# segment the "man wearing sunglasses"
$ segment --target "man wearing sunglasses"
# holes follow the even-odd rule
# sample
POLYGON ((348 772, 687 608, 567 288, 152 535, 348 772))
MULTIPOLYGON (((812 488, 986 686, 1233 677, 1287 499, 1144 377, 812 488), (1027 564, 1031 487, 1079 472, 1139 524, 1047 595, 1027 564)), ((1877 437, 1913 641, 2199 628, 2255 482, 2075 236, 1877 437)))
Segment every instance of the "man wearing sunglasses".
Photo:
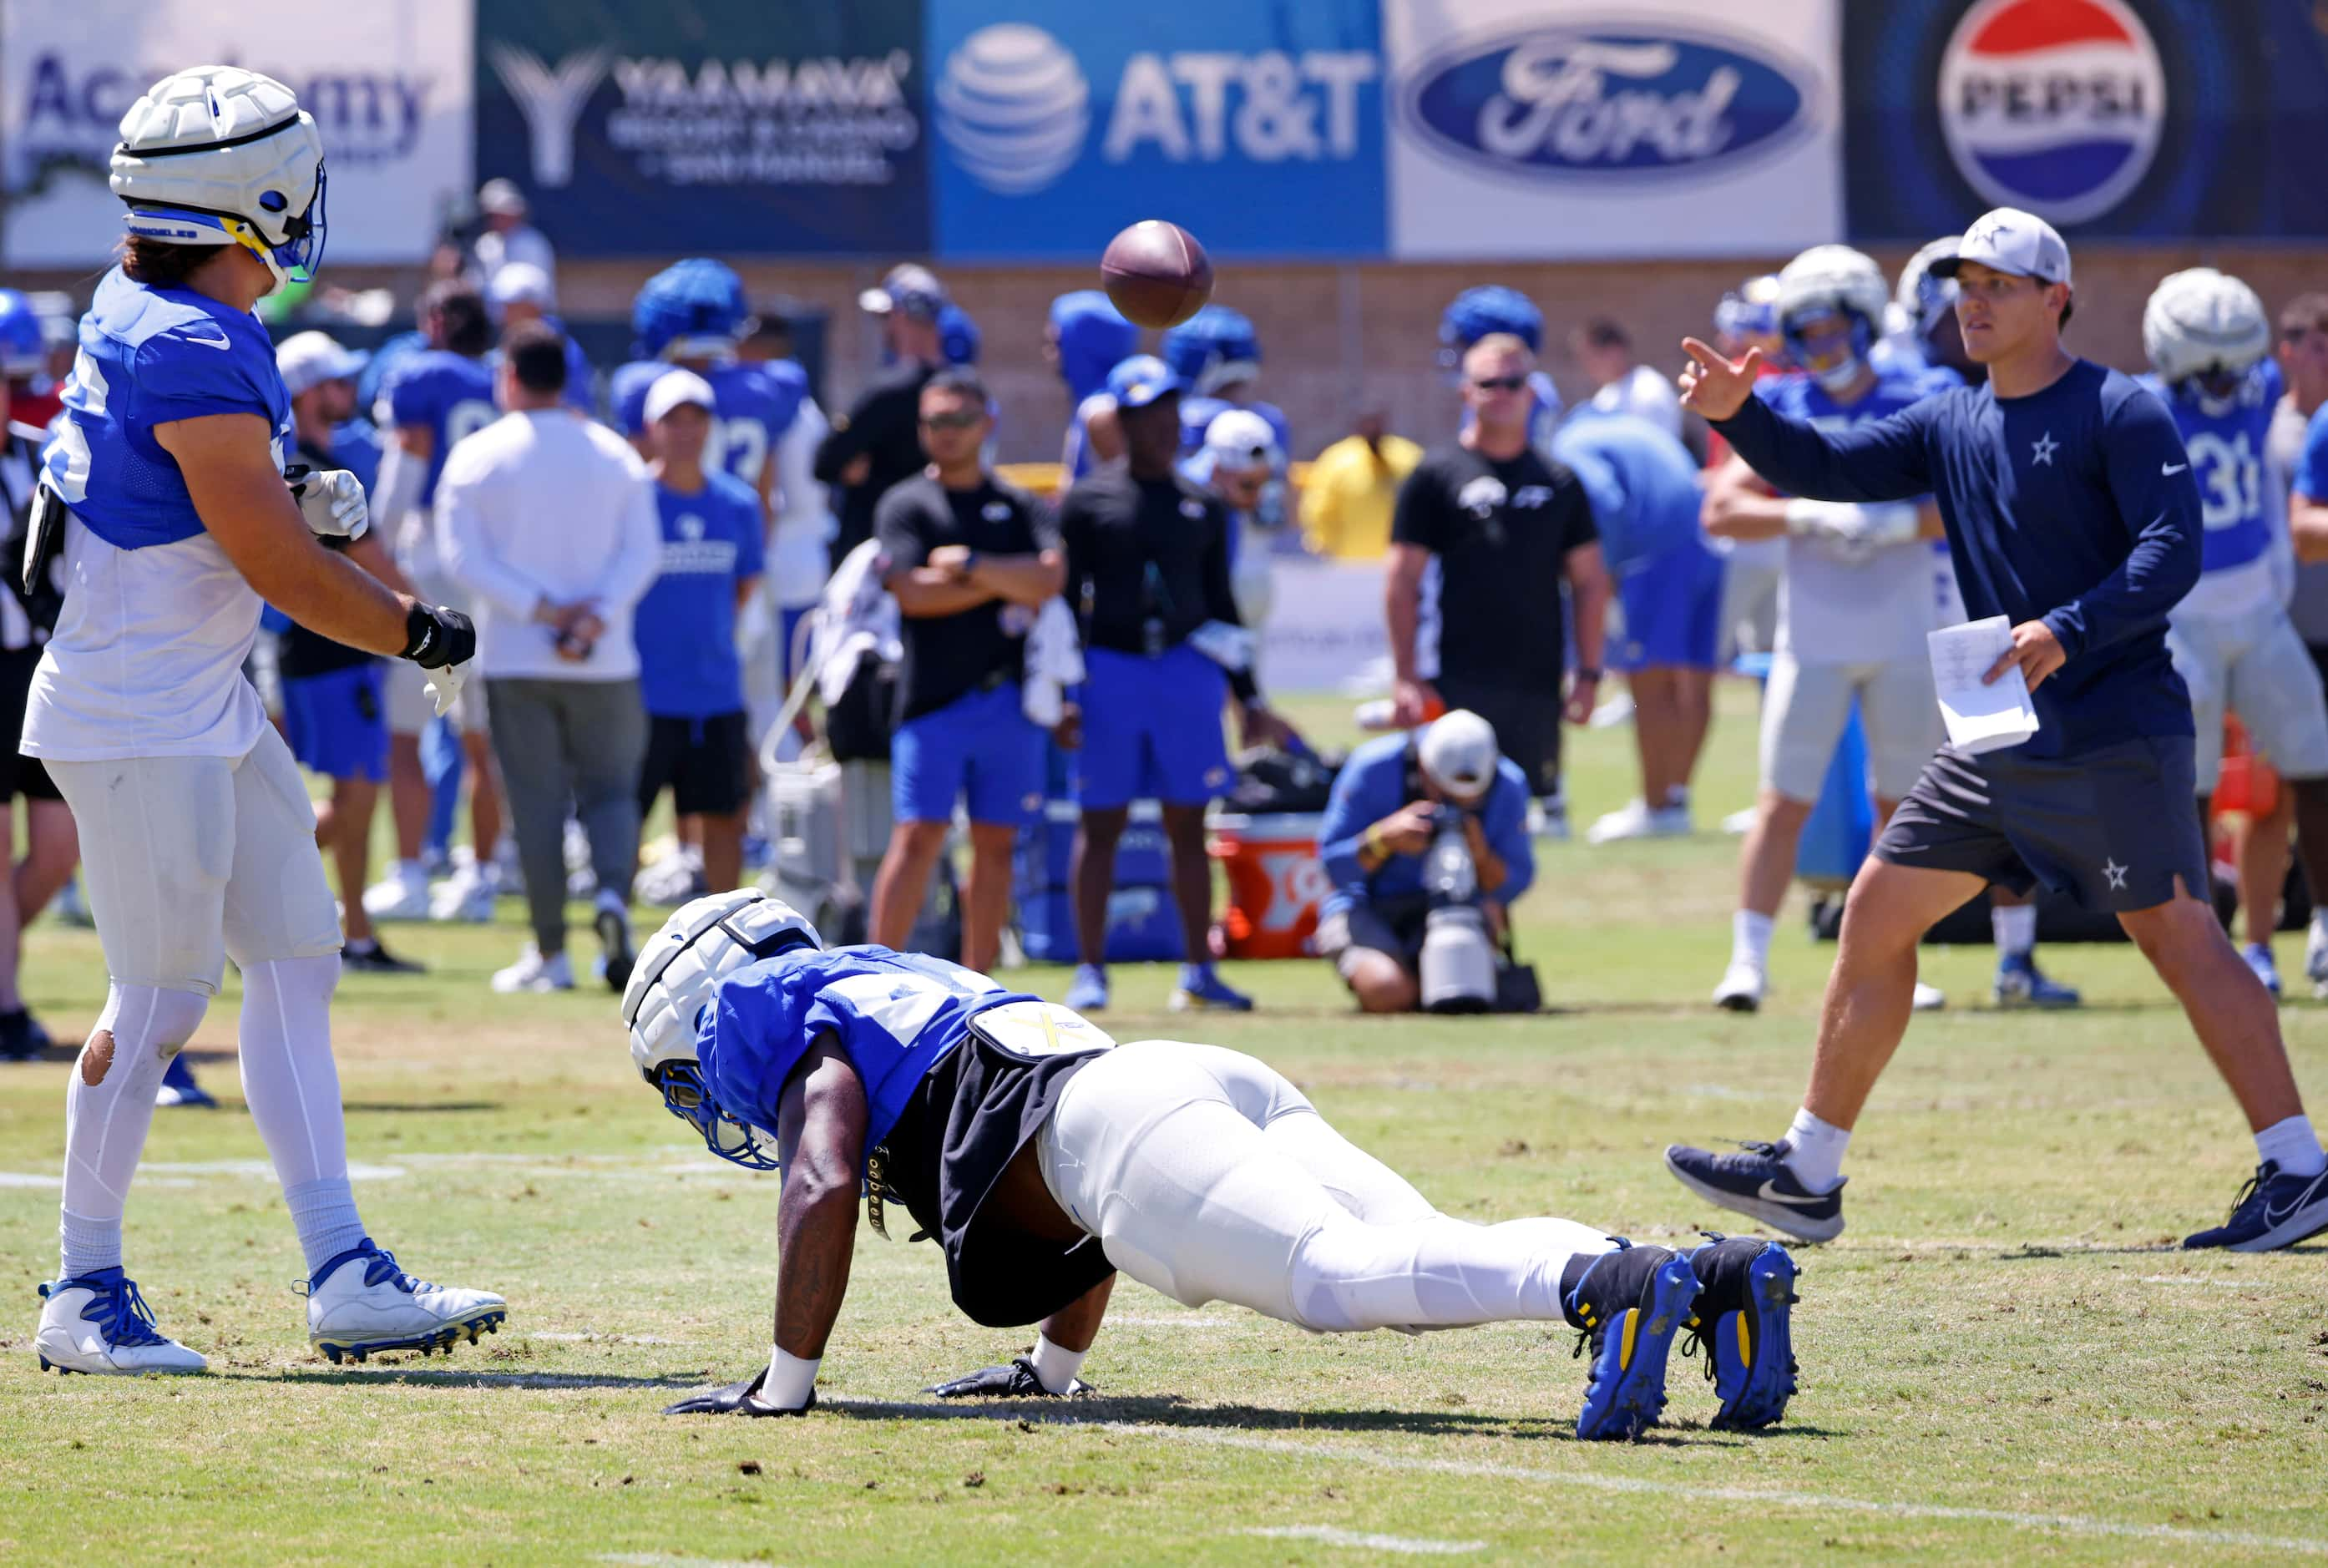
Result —
POLYGON ((1460 361, 1468 424, 1456 442, 1427 455, 1402 486, 1394 515, 1385 597, 1399 723, 1409 728, 1446 709, 1469 709, 1487 718, 1552 822, 1557 823, 1561 722, 1583 724, 1592 713, 1602 667, 1605 612, 1612 590, 1587 493, 1574 474, 1539 455, 1530 439, 1532 352, 1519 337, 1497 332, 1470 345, 1460 361), (1576 667, 1563 699, 1567 637, 1563 611, 1563 586, 1572 605, 1576 667))
POLYGON ((896 949, 906 945, 960 799, 967 798, 972 864, 962 912, 964 960, 974 968, 994 963, 1009 906, 1015 836, 1040 811, 1044 793, 1045 732, 1022 712, 1022 682, 1026 637, 1042 604, 1059 594, 1065 572, 1056 526, 1038 501, 990 474, 981 455, 993 426, 987 390, 972 371, 959 367, 936 373, 919 392, 918 430, 929 461, 923 474, 893 485, 875 508, 875 533, 887 558, 885 584, 900 606, 903 651, 892 752, 893 832, 873 890, 869 928, 874 941, 896 949))

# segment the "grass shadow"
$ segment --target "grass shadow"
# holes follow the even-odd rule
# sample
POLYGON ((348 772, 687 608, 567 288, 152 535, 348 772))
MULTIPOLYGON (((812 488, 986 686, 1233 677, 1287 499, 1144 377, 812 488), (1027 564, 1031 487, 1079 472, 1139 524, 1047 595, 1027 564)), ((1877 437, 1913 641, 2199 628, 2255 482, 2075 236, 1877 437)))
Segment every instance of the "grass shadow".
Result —
POLYGON ((599 1373, 492 1372, 423 1366, 406 1363, 384 1363, 361 1367, 296 1368, 249 1376, 248 1380, 294 1384, 305 1386, 343 1385, 375 1385, 393 1383, 467 1389, 509 1388, 542 1390, 655 1389, 689 1390, 707 1385, 701 1376, 695 1374, 628 1376, 599 1373))

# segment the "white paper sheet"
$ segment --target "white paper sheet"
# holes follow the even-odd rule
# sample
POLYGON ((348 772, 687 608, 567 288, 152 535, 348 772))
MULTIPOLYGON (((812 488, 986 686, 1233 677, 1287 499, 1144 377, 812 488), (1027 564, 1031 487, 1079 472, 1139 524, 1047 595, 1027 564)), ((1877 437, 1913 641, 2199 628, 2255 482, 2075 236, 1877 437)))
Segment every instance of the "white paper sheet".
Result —
POLYGON ((1973 756, 2024 743, 2038 731, 2039 722, 2022 670, 2014 666, 1994 684, 1984 684, 1983 677, 2012 646, 2009 619, 1998 615, 1928 632, 1928 644, 1938 697, 1950 744, 1973 756))

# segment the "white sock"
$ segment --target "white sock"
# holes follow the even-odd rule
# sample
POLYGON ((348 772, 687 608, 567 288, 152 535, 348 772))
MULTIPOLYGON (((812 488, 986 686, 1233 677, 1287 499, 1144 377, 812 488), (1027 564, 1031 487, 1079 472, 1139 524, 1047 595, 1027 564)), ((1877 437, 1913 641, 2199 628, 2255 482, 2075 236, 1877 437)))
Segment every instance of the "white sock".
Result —
POLYGON ((786 1410, 797 1410, 805 1405, 812 1394, 821 1358, 798 1358, 773 1346, 769 1364, 759 1394, 762 1402, 786 1410))
POLYGON ((308 1273, 314 1276, 329 1260, 360 1244, 367 1236, 345 1175, 284 1188, 284 1196, 299 1237, 308 1273))
POLYGON ((2037 911, 2033 905, 1991 906, 1993 938, 2001 958, 2025 957, 2032 952, 2035 944, 2037 911))
POLYGON ((1030 1357, 1037 1378, 1047 1391, 1054 1394, 1064 1394, 1075 1381, 1089 1351, 1068 1350, 1050 1341, 1039 1332, 1030 1357))
POLYGON ((342 964, 335 953, 314 957, 251 961, 243 967, 245 994, 239 1032, 242 1086, 253 1121, 268 1149, 311 1271, 364 1235, 348 1188, 344 1126, 335 1062, 332 1055, 329 1009, 342 964))
POLYGON ((1790 1149, 1784 1162, 1798 1181, 1809 1191, 1823 1193, 1833 1190, 1841 1179, 1840 1164, 1852 1135, 1850 1131, 1830 1124, 1803 1107, 1797 1112, 1786 1137, 1790 1149))
POLYGON ((1732 962, 1748 964, 1759 971, 1766 970, 1768 955, 1775 924, 1774 916, 1741 908, 1733 914, 1733 940, 1732 962))
POLYGON ((2328 1159, 2306 1114, 2296 1114, 2272 1124, 2253 1135, 2260 1160, 2276 1164, 2283 1174, 2309 1178, 2328 1170, 2328 1159))
POLYGON ((207 1009, 208 997, 199 992, 114 984, 90 1036, 108 1035, 113 1045, 109 1060, 101 1066, 89 1044, 70 1071, 67 1100, 66 1154, 61 1193, 60 1234, 62 1278, 121 1263, 121 1228, 126 1199, 151 1123, 156 1093, 171 1056, 191 1038, 207 1009))

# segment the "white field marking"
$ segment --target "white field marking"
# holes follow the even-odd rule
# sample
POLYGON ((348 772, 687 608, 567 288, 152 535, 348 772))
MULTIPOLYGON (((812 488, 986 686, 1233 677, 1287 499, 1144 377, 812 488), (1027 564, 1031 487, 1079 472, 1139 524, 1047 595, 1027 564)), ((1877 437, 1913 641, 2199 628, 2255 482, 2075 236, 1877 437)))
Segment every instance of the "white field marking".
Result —
POLYGON ((768 1563, 709 1559, 649 1552, 645 1553, 602 1554, 594 1558, 598 1563, 630 1565, 634 1568, 769 1568, 768 1563))
MULTIPOLYGON (((195 1177, 227 1176, 272 1180, 277 1178, 270 1161, 250 1160, 195 1162, 171 1162, 149 1161, 140 1164, 139 1173, 195 1177)), ((408 1173, 399 1166, 350 1162, 346 1172, 351 1180, 379 1180, 402 1178, 408 1173)))
MULTIPOLYGON (((0 1172, 0 1189, 22 1188, 30 1189, 56 1189, 61 1187, 61 1175, 29 1172, 0 1172)), ((189 1178, 163 1177, 142 1180, 139 1185, 147 1188, 190 1188, 196 1184, 189 1178)))
POLYGON ((1328 1526, 1251 1527, 1237 1533, 1253 1536, 1313 1541, 1330 1545, 1405 1554, 1460 1554, 1484 1550, 1488 1543, 1406 1537, 1383 1534, 1356 1532, 1328 1526))
POLYGON ((1236 1319, 1196 1315, 1157 1314, 1153 1315, 1115 1314, 1105 1319, 1110 1324, 1127 1327, 1209 1329, 1232 1327, 1258 1320, 1258 1318, 1236 1319))
POLYGON ((556 1342, 596 1343, 659 1347, 684 1346, 692 1342, 652 1336, 638 1336, 603 1333, 533 1331, 521 1335, 527 1338, 556 1342))
POLYGON ((2183 1286, 2206 1286, 2237 1288, 2263 1288, 2269 1282, 2260 1279, 2253 1279, 2195 1276, 2141 1276, 2138 1282, 2183 1286))

